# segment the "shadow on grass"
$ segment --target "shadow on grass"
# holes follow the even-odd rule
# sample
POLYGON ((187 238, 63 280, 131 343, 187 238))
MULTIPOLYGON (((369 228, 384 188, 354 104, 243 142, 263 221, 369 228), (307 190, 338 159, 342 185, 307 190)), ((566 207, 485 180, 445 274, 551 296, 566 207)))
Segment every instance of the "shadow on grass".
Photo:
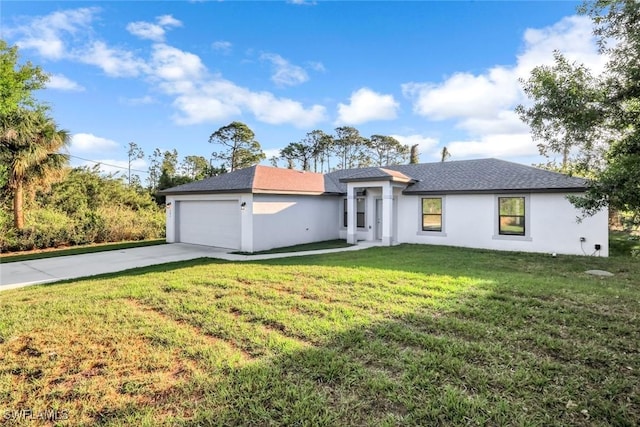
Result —
MULTIPOLYGON (((638 322, 637 279, 621 300, 609 299, 638 269, 632 266, 607 283, 578 274, 591 261, 622 268, 623 264, 607 264, 608 260, 583 260, 576 257, 546 258, 540 255, 476 251, 467 249, 406 245, 330 255, 273 260, 240 264, 203 258, 58 283, 76 283, 88 280, 116 278, 132 279, 150 273, 178 272, 186 267, 211 267, 214 280, 216 266, 228 264, 241 265, 244 272, 267 265, 285 265, 305 267, 324 266, 362 270, 365 279, 379 271, 421 274, 426 289, 434 276, 452 276, 470 279, 478 292, 464 292, 463 283, 442 297, 446 303, 435 307, 427 304, 400 316, 386 311, 384 305, 371 308, 353 305, 351 311, 367 319, 366 323, 348 320, 352 326, 305 343, 293 318, 276 324, 260 316, 265 307, 253 308, 254 312, 234 319, 238 322, 254 322, 257 327, 270 328, 270 334, 301 341, 304 348, 261 356, 240 367, 213 366, 205 359, 192 358, 199 371, 189 382, 153 399, 153 404, 115 405, 91 416, 96 423, 107 425, 142 424, 146 416, 156 423, 152 408, 158 406, 171 413, 164 422, 173 425, 588 425, 637 425, 640 421, 640 377, 638 371, 640 328, 638 322)), ((203 282, 194 286, 189 278, 183 288, 158 289, 154 299, 141 289, 139 300, 149 303, 177 328, 187 325, 200 331, 219 330, 206 315, 207 310, 218 309, 208 289, 216 284, 203 282), (181 316, 173 318, 169 302, 175 302, 181 316), (196 298, 207 302, 200 308, 196 298)), ((183 354, 173 339, 160 337, 148 344, 155 349, 183 354)), ((264 284, 258 280, 237 281, 235 271, 226 275, 248 289, 264 284)), ((406 300, 388 291, 389 306, 406 300)), ((255 296, 246 294, 233 294, 237 302, 255 296)), ((132 298, 133 293, 123 292, 111 298, 132 298)), ((363 292, 371 290, 366 281, 358 285, 363 292)), ((395 286, 391 278, 382 285, 386 288, 395 286)), ((291 292, 301 295, 304 289, 293 287, 291 292)), ((296 313, 311 318, 319 313, 296 313)), ((148 279, 156 287, 157 278, 148 279)), ((307 270, 299 280, 309 277, 307 270)), ((213 339, 228 339, 224 334, 213 339)))
MULTIPOLYGON (((208 382, 206 373, 188 391, 199 398, 192 418, 170 420, 177 425, 382 425, 636 425, 640 422, 639 375, 623 366, 633 366, 640 356, 634 343, 639 331, 637 326, 630 327, 624 316, 614 320, 606 313, 599 314, 545 300, 520 298, 507 291, 469 299, 447 313, 413 313, 394 319, 381 320, 328 336, 326 342, 305 349, 261 359, 243 367, 225 370, 224 375, 208 382), (586 331, 584 325, 596 325, 594 330, 586 331)), ((117 424, 133 414, 131 408, 113 412, 97 422, 117 424)), ((290 331, 285 327, 279 332, 286 336, 290 331)))

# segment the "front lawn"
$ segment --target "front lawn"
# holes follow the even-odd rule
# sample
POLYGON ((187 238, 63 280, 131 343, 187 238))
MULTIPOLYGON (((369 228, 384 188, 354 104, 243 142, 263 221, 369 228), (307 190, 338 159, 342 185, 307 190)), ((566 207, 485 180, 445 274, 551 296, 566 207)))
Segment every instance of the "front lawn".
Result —
POLYGON ((640 264, 631 257, 599 258, 536 255, 405 244, 398 247, 241 263, 200 260, 157 266, 97 278, 0 292, 0 409, 5 417, 20 417, 23 409, 58 417, 62 425, 553 425, 638 425, 640 421, 640 264), (606 269, 616 276, 603 279, 583 274, 587 269, 606 269))

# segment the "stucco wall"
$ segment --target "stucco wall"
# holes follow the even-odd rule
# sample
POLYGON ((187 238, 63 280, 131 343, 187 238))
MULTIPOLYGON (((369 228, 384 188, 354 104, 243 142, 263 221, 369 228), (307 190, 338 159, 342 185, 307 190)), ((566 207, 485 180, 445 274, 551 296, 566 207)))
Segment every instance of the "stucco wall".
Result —
POLYGON ((497 194, 477 195, 443 195, 443 233, 430 233, 421 231, 421 196, 403 196, 399 197, 398 240, 402 243, 416 243, 460 246, 504 250, 583 255, 594 253, 594 244, 601 244, 600 256, 608 256, 608 213, 605 209, 593 217, 587 218, 580 223, 575 220, 579 213, 562 194, 532 193, 534 194, 518 194, 527 198, 527 233, 526 237, 514 236, 501 236, 498 232, 497 194), (580 236, 585 238, 581 248, 580 236))
POLYGON ((257 251, 305 243, 335 239, 339 238, 338 228, 339 209, 342 198, 321 196, 296 196, 255 194, 253 202, 253 251, 257 251))

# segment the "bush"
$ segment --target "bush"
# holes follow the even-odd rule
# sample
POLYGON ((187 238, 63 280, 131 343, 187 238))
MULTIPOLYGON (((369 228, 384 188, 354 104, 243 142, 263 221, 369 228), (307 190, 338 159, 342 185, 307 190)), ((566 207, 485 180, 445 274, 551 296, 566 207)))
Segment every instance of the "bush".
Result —
POLYGON ((134 211, 126 207, 117 205, 105 207, 98 209, 98 215, 103 219, 105 226, 106 240, 111 241, 134 240, 142 240, 163 237, 165 232, 165 225, 164 212, 158 208, 146 209, 141 209, 134 211))
POLYGON ((122 180, 109 176, 101 176, 97 169, 72 169, 64 180, 53 185, 49 192, 38 192, 36 196, 25 210, 25 228, 19 232, 13 228, 13 216, 9 204, 4 202, 0 208, 0 251, 12 251, 40 249, 70 245, 150 239, 165 236, 165 216, 164 209, 155 204, 151 195, 126 185, 122 180))

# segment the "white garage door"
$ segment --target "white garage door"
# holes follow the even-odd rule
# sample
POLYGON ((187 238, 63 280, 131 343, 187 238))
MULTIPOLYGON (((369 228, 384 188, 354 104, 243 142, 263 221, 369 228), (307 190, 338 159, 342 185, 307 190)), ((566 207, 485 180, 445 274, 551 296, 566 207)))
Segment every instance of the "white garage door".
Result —
POLYGON ((179 201, 178 206, 178 215, 179 231, 178 238, 179 242, 235 249, 240 249, 240 209, 238 201, 179 201))

